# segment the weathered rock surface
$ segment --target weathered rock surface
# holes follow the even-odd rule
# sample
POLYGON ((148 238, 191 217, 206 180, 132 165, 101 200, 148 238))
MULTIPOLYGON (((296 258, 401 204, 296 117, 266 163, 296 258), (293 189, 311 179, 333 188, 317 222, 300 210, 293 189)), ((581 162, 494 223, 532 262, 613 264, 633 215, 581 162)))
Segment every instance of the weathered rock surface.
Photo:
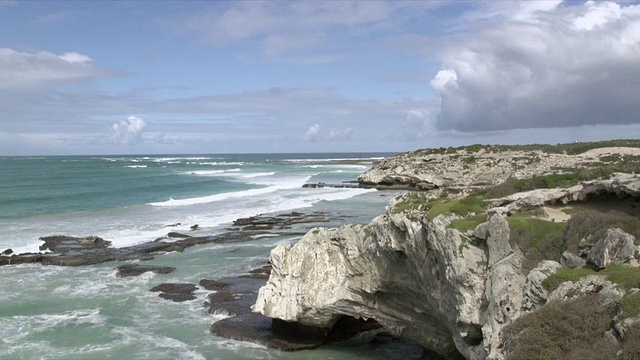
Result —
POLYGON ((566 168, 583 167, 587 164, 607 162, 603 156, 611 154, 627 154, 637 156, 640 152, 635 148, 603 148, 595 149, 576 155, 571 155, 547 152, 539 149, 524 150, 505 150, 497 146, 486 146, 475 149, 425 149, 400 154, 374 162, 372 168, 357 178, 361 185, 374 187, 382 186, 420 190, 427 190, 443 187, 465 187, 473 185, 488 185, 501 183, 509 177, 524 178, 561 172, 566 168))
POLYGON ((537 208, 545 205, 566 204, 577 201, 584 201, 590 198, 599 196, 603 194, 610 194, 622 198, 629 197, 640 198, 640 175, 619 173, 613 176, 609 179, 587 181, 577 185, 568 188, 538 189, 519 193, 493 200, 491 206, 490 213, 501 213, 507 215, 513 214, 537 208))
MULTIPOLYGON (((348 225, 335 229, 314 228, 295 245, 282 244, 272 250, 270 258, 273 268, 268 282, 259 292, 253 311, 273 318, 328 329, 344 315, 356 318, 374 319, 395 335, 414 341, 446 358, 489 359, 502 359, 501 329, 520 316, 562 297, 562 289, 575 289, 580 295, 594 289, 605 293, 612 292, 614 298, 619 300, 614 290, 601 283, 573 288, 564 284, 550 295, 542 282, 563 266, 555 261, 543 261, 532 271, 525 273, 523 267, 523 254, 509 245, 509 227, 505 215, 559 201, 578 201, 605 194, 640 198, 638 176, 619 173, 614 180, 600 180, 584 183, 563 191, 529 192, 494 201, 502 211, 490 208, 490 219, 464 235, 450 226, 457 215, 442 214, 429 221, 425 209, 418 205, 395 212, 396 204, 406 203, 410 195, 394 199, 387 212, 367 225, 348 225)), ((637 251, 633 239, 611 230, 607 246, 593 246, 592 252, 607 253, 620 262, 632 259, 637 251)), ((563 261, 572 266, 582 267, 586 261, 568 252, 563 261)))
MULTIPOLYGON (((429 222, 422 214, 388 213, 373 220, 368 226, 352 225, 334 229, 314 229, 294 246, 280 245, 273 250, 270 258, 273 268, 268 284, 261 289, 253 310, 267 316, 329 329, 343 315, 359 318, 373 318, 393 333, 416 342, 446 357, 486 358, 497 344, 497 329, 510 320, 508 315, 519 311, 522 301, 522 287, 526 279, 519 271, 522 256, 515 252, 498 259, 492 267, 480 264, 488 262, 488 249, 484 241, 477 239, 475 246, 465 246, 470 240, 462 238, 457 230, 447 229, 448 221, 442 216, 429 222)), ((489 235, 498 237, 501 230, 497 230, 489 231, 489 235)))
POLYGON ((618 228, 613 229, 608 229, 604 238, 597 241, 588 253, 587 260, 598 268, 601 269, 608 267, 609 265, 622 263, 630 260, 635 257, 636 248, 634 244, 635 240, 634 236, 629 234, 618 228))

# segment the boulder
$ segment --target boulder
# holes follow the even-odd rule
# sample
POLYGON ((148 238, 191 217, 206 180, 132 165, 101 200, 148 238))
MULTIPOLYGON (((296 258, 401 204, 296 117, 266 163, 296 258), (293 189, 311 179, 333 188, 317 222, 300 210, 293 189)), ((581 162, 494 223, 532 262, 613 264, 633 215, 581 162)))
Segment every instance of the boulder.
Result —
POLYGON ((486 240, 489 252, 488 261, 488 266, 492 266, 497 262, 512 253, 512 251, 509 242, 510 229, 505 217, 499 214, 496 214, 491 217, 490 221, 480 224, 474 230, 473 235, 477 238, 484 240, 486 240))
POLYGON ((562 255, 559 263, 566 267, 572 269, 582 268, 586 266, 586 260, 579 256, 572 253, 568 251, 565 251, 562 255))
POLYGON ((604 237, 596 242, 589 252, 587 258, 588 261, 599 269, 607 268, 609 265, 623 263, 635 258, 636 248, 634 244, 635 240, 634 236, 629 234, 618 228, 608 229, 604 237))

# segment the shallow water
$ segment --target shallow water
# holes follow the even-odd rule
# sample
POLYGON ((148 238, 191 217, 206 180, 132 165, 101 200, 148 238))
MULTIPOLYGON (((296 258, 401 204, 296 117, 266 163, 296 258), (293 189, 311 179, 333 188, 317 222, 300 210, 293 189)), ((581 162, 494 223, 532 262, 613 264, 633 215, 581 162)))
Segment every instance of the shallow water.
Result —
MULTIPOLYGON (((0 159, 2 174, 0 178, 0 226, 6 230, 0 235, 0 249, 36 249, 41 235, 63 234, 81 236, 98 235, 120 246, 152 240, 171 231, 187 231, 190 224, 200 224, 198 235, 219 233, 235 218, 263 213, 290 211, 322 211, 331 214, 334 221, 324 225, 337 226, 343 223, 366 223, 382 212, 394 193, 352 189, 301 189, 305 181, 337 182, 354 179, 367 165, 329 164, 326 159, 333 156, 268 156, 244 155, 233 157, 210 156, 118 157, 85 158, 0 159), (182 224, 173 229, 164 226, 178 222, 182 224)), ((189 248, 182 252, 158 256, 145 264, 175 266, 177 271, 164 275, 144 274, 137 277, 117 278, 114 268, 123 263, 108 263, 76 268, 34 265, 0 266, 0 359, 373 359, 417 357, 414 349, 388 347, 376 349, 367 344, 368 339, 361 337, 309 351, 284 353, 249 343, 218 338, 209 333, 210 325, 224 316, 208 314, 203 302, 209 291, 197 290, 197 300, 177 303, 159 298, 150 288, 164 282, 195 283, 204 278, 217 279, 244 273, 265 263, 271 248, 282 242, 295 243, 300 237, 274 234, 243 243, 202 245, 189 248)))

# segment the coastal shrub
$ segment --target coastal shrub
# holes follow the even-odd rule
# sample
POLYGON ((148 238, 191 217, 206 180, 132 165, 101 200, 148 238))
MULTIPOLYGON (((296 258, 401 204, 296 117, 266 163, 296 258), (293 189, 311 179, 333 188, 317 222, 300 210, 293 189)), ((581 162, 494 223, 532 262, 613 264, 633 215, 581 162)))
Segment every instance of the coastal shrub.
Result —
POLYGON ((487 191, 486 197, 489 199, 500 198, 508 196, 518 192, 514 184, 514 178, 509 178, 503 182, 492 187, 487 191))
POLYGON ((586 238, 597 239, 603 237, 607 230, 613 228, 620 228, 624 231, 636 237, 636 243, 637 245, 640 237, 640 218, 628 214, 617 210, 607 212, 603 212, 594 210, 584 210, 573 214, 566 224, 565 249, 573 253, 577 253, 579 243, 581 239, 586 238))
POLYGON ((503 329, 504 351, 508 360, 552 359, 584 360, 591 359, 598 360, 615 358, 619 346, 604 337, 604 333, 610 329, 612 319, 617 309, 617 304, 613 303, 607 304, 601 296, 596 294, 583 296, 565 301, 549 304, 535 311, 524 315, 503 329))
POLYGON ((622 354, 615 359, 618 360, 640 360, 640 326, 634 325, 628 329, 625 333, 625 339, 622 345, 622 354))
POLYGON ((550 144, 507 145, 483 145, 477 144, 453 148, 453 147, 444 148, 444 147, 432 149, 421 149, 427 154, 439 154, 454 153, 459 150, 464 150, 471 153, 478 152, 481 148, 491 152, 508 151, 540 151, 548 153, 575 155, 580 154, 592 149, 608 147, 640 147, 640 140, 632 139, 621 139, 619 140, 614 140, 594 142, 586 142, 559 144, 554 145, 550 144))
POLYGON ((640 316, 640 291, 632 294, 626 295, 622 300, 622 318, 632 318, 640 316))
POLYGON ((564 223, 557 223, 533 217, 539 215, 535 210, 514 215, 507 218, 510 229, 510 234, 509 241, 511 245, 516 247, 522 251, 524 255, 523 264, 523 271, 527 272, 536 267, 539 262, 546 259, 558 261, 564 250, 564 223))

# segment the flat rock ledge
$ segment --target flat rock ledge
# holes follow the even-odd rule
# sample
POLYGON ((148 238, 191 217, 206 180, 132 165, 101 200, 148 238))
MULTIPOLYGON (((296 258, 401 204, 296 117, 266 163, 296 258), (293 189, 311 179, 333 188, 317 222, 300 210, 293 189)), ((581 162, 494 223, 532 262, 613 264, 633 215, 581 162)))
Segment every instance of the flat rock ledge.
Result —
POLYGON ((150 291, 155 292, 159 292, 159 297, 176 302, 182 302, 191 300, 195 300, 197 297, 193 294, 198 288, 196 285, 187 283, 164 283, 150 289, 150 291))
MULTIPOLYGON (((272 216, 262 215, 238 219, 233 223, 234 227, 218 235, 206 236, 192 236, 172 231, 165 236, 151 241, 131 246, 116 248, 112 247, 112 243, 97 236, 78 237, 63 235, 48 236, 40 238, 43 243, 38 250, 49 252, 41 253, 28 253, 16 254, 10 249, 4 250, 0 256, 0 266, 36 263, 44 265, 71 266, 81 266, 113 261, 142 260, 151 260, 154 256, 176 251, 181 252, 188 247, 212 243, 230 243, 250 241, 258 237, 271 234, 280 236, 289 235, 302 235, 315 224, 326 223, 335 218, 325 213, 319 212, 306 213, 292 212, 272 216), (277 233, 270 232, 277 229, 277 233)), ((194 224, 191 228, 198 229, 194 224)))

